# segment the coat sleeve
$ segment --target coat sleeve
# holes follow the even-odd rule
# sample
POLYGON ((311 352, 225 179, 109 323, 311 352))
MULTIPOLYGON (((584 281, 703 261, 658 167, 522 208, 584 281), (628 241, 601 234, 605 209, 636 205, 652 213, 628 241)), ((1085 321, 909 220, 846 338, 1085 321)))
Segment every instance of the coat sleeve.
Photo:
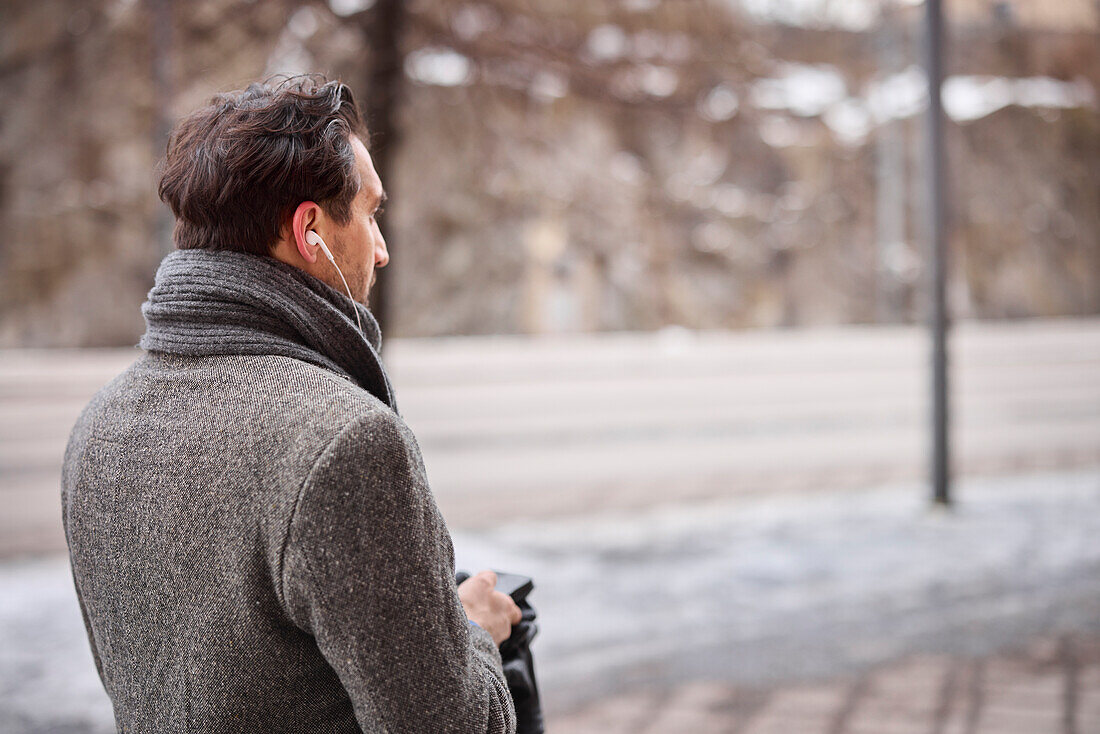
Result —
POLYGON ((352 421, 324 450, 301 489, 289 527, 282 563, 283 602, 292 621, 312 636, 349 695, 360 727, 366 731, 511 734, 516 728, 516 711, 503 674, 500 652, 488 631, 469 624, 456 592, 452 541, 430 491, 416 440, 402 420, 392 412, 379 410, 352 421))

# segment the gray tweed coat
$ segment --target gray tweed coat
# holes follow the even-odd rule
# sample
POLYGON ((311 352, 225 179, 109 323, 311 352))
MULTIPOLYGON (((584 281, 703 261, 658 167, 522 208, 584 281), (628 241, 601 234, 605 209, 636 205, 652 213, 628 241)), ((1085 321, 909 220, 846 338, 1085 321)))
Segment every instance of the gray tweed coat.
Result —
POLYGON ((394 410, 343 375, 286 355, 192 355, 148 352, 95 396, 74 427, 65 457, 62 483, 63 515, 77 592, 98 670, 113 703, 118 729, 127 732, 515 732, 515 710, 503 675, 499 651, 488 632, 468 622, 456 593, 452 541, 429 489, 416 440, 394 410))

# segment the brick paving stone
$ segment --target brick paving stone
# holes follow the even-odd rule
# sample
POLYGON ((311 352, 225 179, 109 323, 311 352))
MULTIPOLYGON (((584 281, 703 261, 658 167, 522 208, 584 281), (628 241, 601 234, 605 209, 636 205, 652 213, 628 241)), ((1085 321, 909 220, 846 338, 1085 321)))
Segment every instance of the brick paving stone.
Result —
MULTIPOLYGON (((1064 710, 1062 695, 1055 697, 1030 698, 1026 700, 1017 700, 1002 698, 986 699, 982 706, 979 721, 979 732, 990 734, 998 734, 1000 728, 1014 722, 1025 722, 1034 728, 1035 732, 1060 729, 1064 710)), ((1016 731, 1010 727, 1007 731, 1016 731)))
POLYGON ((975 705, 980 704, 981 684, 984 673, 984 665, 974 661, 955 661, 950 672, 950 679, 943 681, 950 686, 940 694, 946 694, 946 700, 940 701, 944 711, 938 712, 942 717, 941 727, 935 734, 972 734, 973 730, 971 719, 975 717, 980 708, 976 712, 975 705), (975 695, 979 696, 979 700, 975 700, 975 695))
POLYGON ((987 689, 983 696, 983 710, 1005 711, 1009 713, 1054 710, 1062 710, 1064 694, 1061 680, 1060 685, 1056 691, 1048 692, 1041 692, 1030 690, 1026 688, 1006 693, 994 692, 987 689))
MULTIPOLYGON (((1078 681, 1077 721, 1077 734, 1089 734, 1100 733, 1100 664, 1093 664, 1081 669, 1078 681)), ((1097 653, 1100 658, 1100 647, 1098 647, 1097 653)))
POLYGON ((901 718, 886 717, 879 719, 863 718, 859 722, 846 725, 843 729, 843 734, 927 734, 930 730, 930 723, 926 721, 917 721, 901 718))
POLYGON ((992 682, 987 678, 984 685, 984 707, 991 709, 1022 710, 1026 711, 1060 709, 1065 691, 1065 681, 1062 671, 1052 671, 1039 675, 1030 675, 1022 676, 1016 681, 1002 681, 992 682))
POLYGON ((685 732, 693 732, 699 734, 722 734, 730 729, 731 723, 730 705, 734 699, 734 689, 728 684, 701 681, 687 684, 680 688, 658 711, 650 724, 641 730, 650 734, 685 732))
POLYGON ((1060 708, 1053 711, 1011 711, 983 709, 979 718, 976 734, 1064 734, 1064 729, 1062 723, 1062 713, 1060 708))
POLYGON ((1045 637, 1030 641, 1023 655, 992 658, 985 667, 982 685, 982 705, 975 734, 1064 734, 1066 678, 1060 659, 1063 643, 1056 639, 1045 637))
POLYGON ((941 730, 936 734, 972 734, 973 729, 970 726, 969 721, 964 717, 960 716, 954 718, 948 719, 941 730))
POLYGON ((862 695, 853 702, 853 708, 846 719, 844 732, 856 734, 927 734, 932 728, 942 691, 944 677, 950 668, 950 658, 915 657, 900 663, 880 669, 867 678, 862 695))
POLYGON ((785 718, 769 715, 750 721, 747 727, 743 730, 743 734, 829 734, 829 721, 825 719, 785 718))
POLYGON ((861 700, 849 718, 848 729, 855 731, 873 731, 885 725, 907 729, 914 728, 920 731, 928 731, 932 729, 934 718, 936 700, 900 703, 872 699, 861 700))
POLYGON ((750 720, 743 734, 790 734, 794 732, 801 734, 827 734, 832 722, 842 709, 852 687, 850 680, 826 685, 804 686, 776 691, 765 706, 750 720))
POLYGON ((800 686, 775 692, 770 699, 767 706, 768 711, 805 717, 812 716, 833 715, 840 709, 848 695, 853 683, 848 679, 843 681, 811 686, 800 686))
POLYGON ((594 702, 573 713, 548 717, 546 722, 548 731, 558 731, 573 734, 635 734, 651 718, 659 700, 658 694, 651 692, 636 692, 611 697, 594 702))
POLYGON ((954 662, 947 656, 918 655, 896 664, 880 670, 873 676, 870 692, 877 692, 888 695, 893 693, 912 694, 918 689, 922 695, 926 693, 934 694, 941 689, 944 677, 954 662))
POLYGON ((1046 665, 1041 669, 1021 669, 1011 676, 1001 670, 987 669, 984 685, 992 696, 1009 698, 1022 697, 1040 699, 1060 696, 1064 687, 1063 672, 1058 665, 1046 665))
POLYGON ((916 656, 873 670, 860 680, 845 676, 819 684, 799 684, 769 690, 731 685, 718 681, 688 683, 670 690, 619 696, 595 703, 575 713, 551 719, 547 728, 567 734, 607 733, 654 734, 883 734, 1100 734, 1100 636, 1034 640, 1021 650, 980 659, 916 656), (1067 699, 1067 683, 1075 679, 1074 695, 1067 699), (1072 717, 1065 703, 1075 699, 1072 717))

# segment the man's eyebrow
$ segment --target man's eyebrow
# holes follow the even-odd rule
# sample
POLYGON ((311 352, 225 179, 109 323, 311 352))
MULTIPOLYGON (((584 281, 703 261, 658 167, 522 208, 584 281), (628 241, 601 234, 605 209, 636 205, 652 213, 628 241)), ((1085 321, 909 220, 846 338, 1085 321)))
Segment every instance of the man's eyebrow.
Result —
POLYGON ((388 200, 388 195, 383 189, 379 195, 373 197, 373 204, 374 208, 378 208, 383 203, 388 200))

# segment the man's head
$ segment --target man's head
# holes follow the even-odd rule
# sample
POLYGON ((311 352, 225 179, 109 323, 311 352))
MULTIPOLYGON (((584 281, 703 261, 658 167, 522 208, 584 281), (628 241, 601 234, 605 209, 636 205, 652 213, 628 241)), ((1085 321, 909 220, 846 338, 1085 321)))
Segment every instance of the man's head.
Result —
POLYGON ((388 263, 388 252, 375 218, 386 196, 363 141, 368 138, 349 87, 311 75, 275 83, 251 84, 246 90, 217 95, 209 105, 186 116, 173 131, 159 188, 160 196, 177 216, 174 236, 176 247, 238 251, 274 257, 304 270, 343 292, 343 283, 317 246, 306 241, 307 232, 316 231, 330 248, 356 299, 365 302, 377 268, 388 263))

